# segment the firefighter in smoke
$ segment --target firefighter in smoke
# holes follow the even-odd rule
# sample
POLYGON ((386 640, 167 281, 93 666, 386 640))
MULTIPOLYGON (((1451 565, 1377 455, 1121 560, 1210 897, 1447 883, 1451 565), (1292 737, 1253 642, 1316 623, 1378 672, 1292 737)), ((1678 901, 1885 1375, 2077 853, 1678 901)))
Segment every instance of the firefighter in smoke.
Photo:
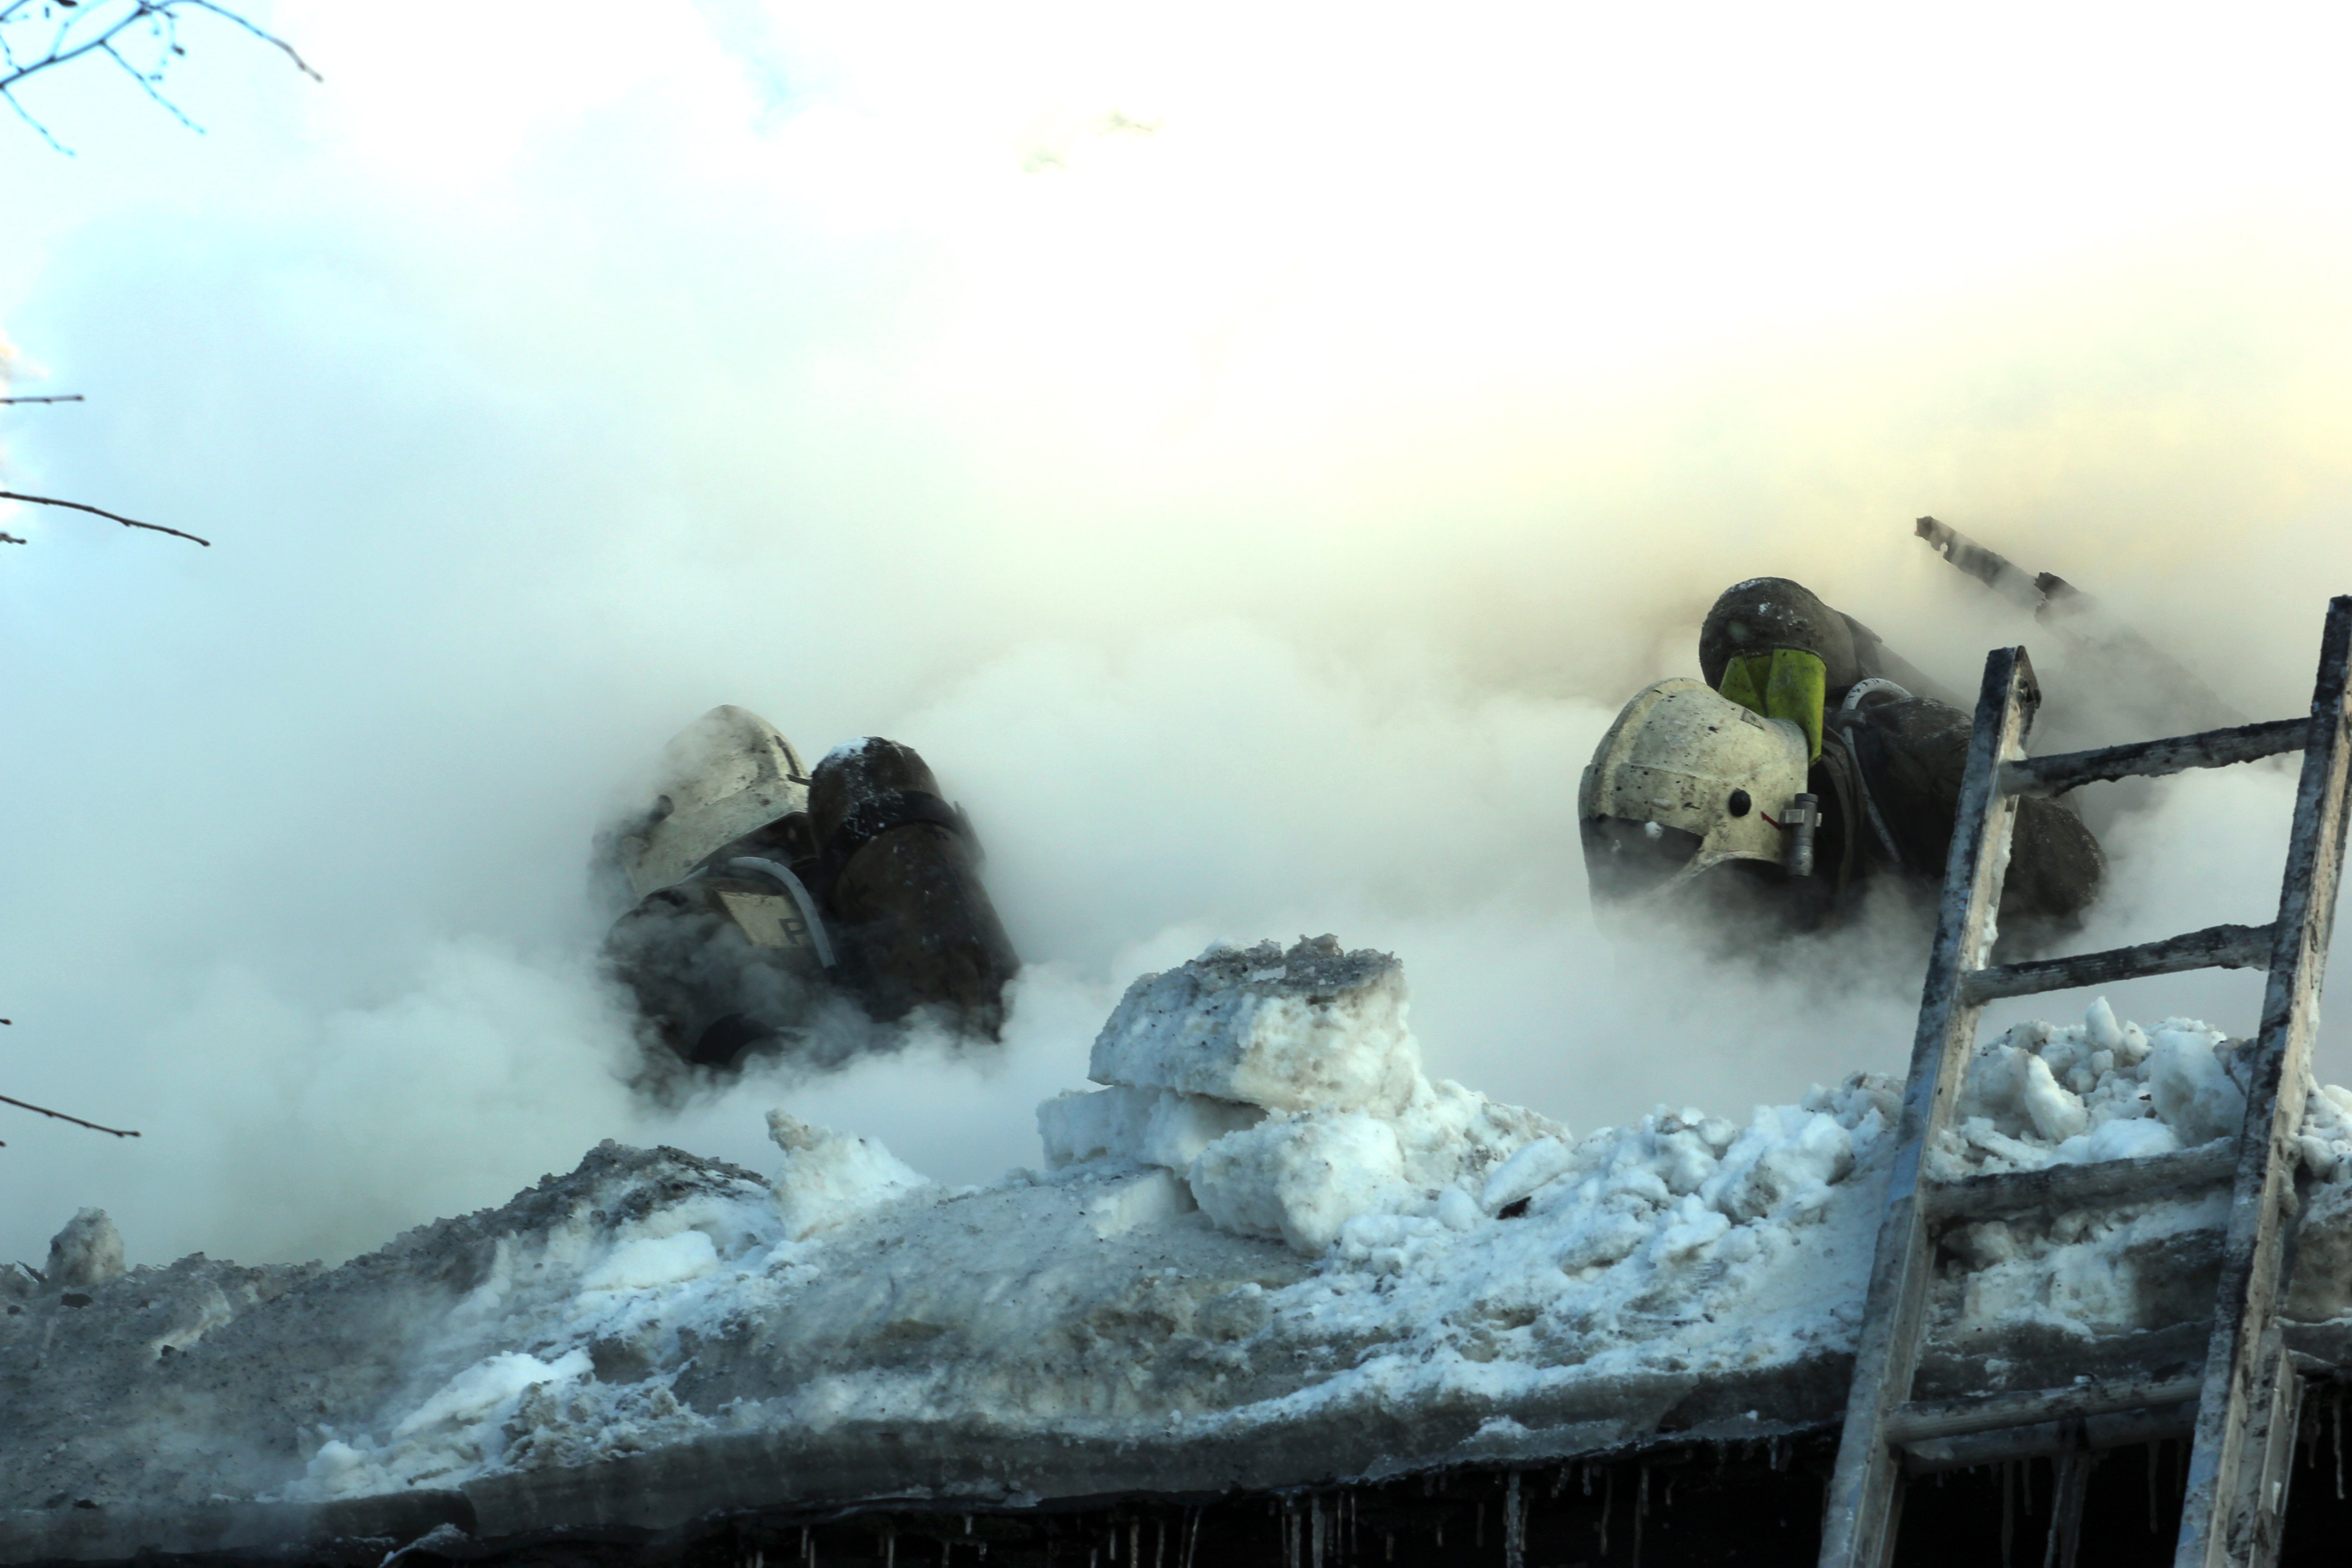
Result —
POLYGON ((603 837, 598 860, 637 900, 614 925, 604 945, 608 968, 633 991, 649 1029, 689 1064, 730 1068, 756 1047, 804 1040, 822 1014, 845 1001, 886 1023, 929 1008, 961 1033, 994 1038, 1003 1019, 1003 988, 1020 964, 980 879, 978 847, 967 816, 945 799, 930 769, 912 748, 875 737, 839 746, 809 773, 786 738, 759 715, 728 705, 704 715, 666 748, 653 805, 603 837))
MULTIPOLYGON (((1699 638, 1703 682, 1681 677, 1657 682, 1633 697, 1603 739, 1580 784, 1580 814, 1592 900, 1603 917, 1641 908, 1706 911, 1737 935, 1825 929, 1857 916, 1865 889, 1893 880, 1930 893, 1941 885, 1973 726, 1972 715, 1863 626, 1788 579, 1757 578, 1726 590, 1707 614, 1699 638)), ((2102 883, 2105 861, 2096 839, 2067 803, 2032 797, 2021 803, 2000 918, 2002 929, 2027 942, 2076 925, 2102 883)))

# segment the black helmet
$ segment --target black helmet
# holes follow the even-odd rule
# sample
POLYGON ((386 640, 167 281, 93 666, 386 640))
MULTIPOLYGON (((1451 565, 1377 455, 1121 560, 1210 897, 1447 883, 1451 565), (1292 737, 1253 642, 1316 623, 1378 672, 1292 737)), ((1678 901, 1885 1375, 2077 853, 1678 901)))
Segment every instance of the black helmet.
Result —
POLYGON ((1824 662, 1826 689, 1834 692, 1852 686, 1862 678, 1852 633, 1844 617, 1801 584, 1786 579, 1759 576, 1738 584, 1722 593, 1705 618, 1700 634, 1699 653, 1702 673, 1709 688, 1719 688, 1731 658, 1786 647, 1813 654, 1824 662))

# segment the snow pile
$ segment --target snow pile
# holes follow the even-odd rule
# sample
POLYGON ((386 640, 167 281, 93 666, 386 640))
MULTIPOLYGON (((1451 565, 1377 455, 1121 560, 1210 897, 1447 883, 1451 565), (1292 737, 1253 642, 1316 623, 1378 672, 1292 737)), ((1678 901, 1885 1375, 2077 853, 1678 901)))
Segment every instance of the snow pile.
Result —
MULTIPOLYGON (((578 1216, 550 1228, 449 1313, 471 1358, 317 1449, 288 1496, 319 1498, 593 1460, 722 1430, 847 1431, 863 1423, 1091 1434, 1170 1428, 1198 1437, 1298 1421, 1475 1406, 1506 1415, 1657 1373, 1736 1374, 1850 1348, 1874 1243, 1899 1093, 1865 1075, 1736 1121, 1684 1108, 1574 1140, 1555 1122, 1422 1076, 1395 961, 1323 940, 1210 952, 1131 987, 1090 1058, 1102 1086, 1039 1108, 1051 1171, 982 1189, 931 1184, 875 1142, 770 1117, 785 1163, 768 1203, 695 1190, 614 1227, 578 1216)), ((2102 1002, 2081 1027, 2022 1025, 1979 1048, 1940 1162, 1946 1175, 2166 1152, 2203 1141, 2243 1110, 2236 1048, 2200 1024, 2118 1025, 2102 1002)), ((1939 1334, 1997 1346, 2041 1328, 2074 1337, 2157 1327, 2210 1311, 2211 1244, 2227 1194, 2212 1192, 1958 1228, 1947 1241, 1962 1266, 1939 1276, 1939 1334)), ((2352 1095, 2315 1095, 2307 1152, 2316 1169, 2352 1171, 2352 1095)), ((2352 1205, 2327 1188, 2315 1205, 2352 1228, 2352 1205)))
MULTIPOLYGON (((2196 1020, 2169 1018, 2151 1030, 2119 1021, 2104 997, 2092 1005, 2081 1026, 2023 1023, 1978 1047, 1931 1172, 1941 1178, 2161 1155, 2236 1140, 2243 1124, 2252 1042, 2231 1039, 2196 1020)), ((2227 1219, 2231 1191, 2228 1184, 1958 1226, 1942 1241, 1960 1267, 1943 1278, 1939 1309, 1958 1342, 2000 1355, 2040 1331, 2063 1342, 2207 1320, 2218 1284, 2219 1237, 2227 1219)), ((2305 1165, 2321 1182, 2307 1194, 2302 1253, 2288 1310, 2300 1321, 2329 1320, 2352 1310, 2352 1092, 2315 1085, 2297 1144, 2305 1165)))
MULTIPOLYGON (((1937 1152, 1937 1174, 1954 1176, 2164 1154, 2237 1136, 2243 1122, 2251 1042, 2231 1040, 2199 1021, 2169 1018, 2151 1032, 2118 1020, 2103 997, 2093 1004, 2079 1027, 2027 1022, 1977 1047, 1950 1129, 1937 1152)), ((2300 1148, 2314 1175, 2328 1176, 2352 1144, 2352 1093, 2332 1086, 2318 1089, 2309 1099, 2300 1148)))
MULTIPOLYGON (((508 1206, 513 1210, 545 1194, 534 1224, 465 1241, 471 1285, 446 1306, 408 1355, 413 1363, 376 1407, 338 1410, 306 1433, 307 1464, 277 1490, 289 1500, 315 1500, 453 1483, 500 1469, 580 1463, 641 1451, 708 1431, 711 1424, 671 1394, 677 1363, 692 1354, 693 1323, 742 1297, 743 1271, 763 1262, 782 1226, 774 1196, 750 1173, 662 1150, 648 1155, 604 1145, 566 1183, 547 1182, 508 1206)), ((419 1256, 426 1277, 452 1271, 428 1229, 401 1251, 419 1256)))
POLYGON ((1364 1214, 1425 1211, 1454 1192, 1456 1207, 1480 1186, 1482 1173, 1530 1141, 1565 1131, 1536 1113, 1495 1105, 1455 1083, 1427 1081, 1406 1018, 1408 1004, 1402 966, 1393 956, 1367 950, 1347 952, 1328 934, 1282 950, 1270 941, 1244 951, 1220 944, 1177 969, 1134 982, 1091 1047, 1089 1076, 1105 1089, 1065 1095, 1038 1108, 1039 1125, 1049 1163, 1058 1169, 1095 1160, 1122 1161, 1166 1170, 1215 1225, 1237 1235, 1282 1239, 1308 1257, 1324 1253, 1349 1220, 1364 1214))
MULTIPOLYGON (((320 1500, 588 1464, 729 1433, 778 1434, 910 1467, 872 1485, 921 1485, 922 1442, 961 1453, 1013 1438, 1297 1446, 1316 1435, 1378 1430, 1433 1463, 1473 1430, 1496 1436, 1625 1420, 1648 1399, 1737 1425, 1776 1377, 1796 1388, 1853 1348, 1890 1165, 1896 1086, 1865 1075, 1734 1121, 1686 1107, 1575 1139, 1558 1124, 1422 1075, 1395 961, 1325 940, 1211 952, 1131 988, 1090 1058, 1099 1087, 1040 1107, 1050 1167, 981 1189, 932 1184, 874 1142, 771 1115, 783 1168, 772 1182, 684 1153, 606 1147, 499 1210, 438 1224, 344 1267, 251 1281, 204 1258, 104 1282, 76 1297, 18 1287, 0 1324, 0 1472, 21 1498, 142 1489, 320 1500), (66 1389, 97 1390, 110 1419, 91 1424, 66 1389)), ((2200 1321, 2210 1310, 2224 1190, 1953 1227, 1933 1285, 1937 1355, 1971 1357, 1971 1387, 2055 1374, 2094 1340, 2200 1321)), ((2102 1001, 2079 1027, 2022 1025, 1979 1048, 1935 1167, 1944 1176, 2164 1152, 2229 1135, 2244 1105, 2242 1050, 2200 1024, 2120 1025, 2102 1001)), ((2301 1150, 2310 1169, 2292 1316, 2352 1316, 2352 1094, 2315 1093, 2301 1150)))

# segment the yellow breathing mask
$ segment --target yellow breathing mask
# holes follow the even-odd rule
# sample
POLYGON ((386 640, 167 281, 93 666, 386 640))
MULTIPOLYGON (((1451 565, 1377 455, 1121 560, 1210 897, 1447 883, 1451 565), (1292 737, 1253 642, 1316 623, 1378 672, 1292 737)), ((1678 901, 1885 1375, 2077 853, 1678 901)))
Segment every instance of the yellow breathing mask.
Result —
POLYGON ((1807 738, 1810 761, 1818 761, 1822 753, 1826 689, 1826 667, 1822 658, 1811 653, 1783 647, 1768 653, 1736 657, 1727 663, 1718 689, 1720 695, 1765 718, 1789 721, 1798 725, 1807 738))

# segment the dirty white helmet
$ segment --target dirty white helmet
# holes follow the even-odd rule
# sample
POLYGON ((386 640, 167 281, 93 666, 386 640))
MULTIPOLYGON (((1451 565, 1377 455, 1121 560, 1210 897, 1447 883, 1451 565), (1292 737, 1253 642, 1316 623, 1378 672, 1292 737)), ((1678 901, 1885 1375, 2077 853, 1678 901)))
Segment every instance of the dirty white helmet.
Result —
POLYGON ((808 779, 800 758, 784 736, 761 717, 736 706, 719 706, 702 716, 668 743, 656 774, 657 796, 650 811, 619 838, 619 861, 638 898, 682 880, 712 851, 790 814, 806 811, 808 779))
POLYGON ((1792 798, 1807 788, 1809 744, 1794 722, 1764 719, 1694 679, 1677 677, 1654 683, 1632 699, 1607 732, 1581 779, 1579 802, 1590 884, 1596 906, 1654 899, 1730 859, 1784 862, 1788 835, 1776 823, 1790 822, 1792 798))

